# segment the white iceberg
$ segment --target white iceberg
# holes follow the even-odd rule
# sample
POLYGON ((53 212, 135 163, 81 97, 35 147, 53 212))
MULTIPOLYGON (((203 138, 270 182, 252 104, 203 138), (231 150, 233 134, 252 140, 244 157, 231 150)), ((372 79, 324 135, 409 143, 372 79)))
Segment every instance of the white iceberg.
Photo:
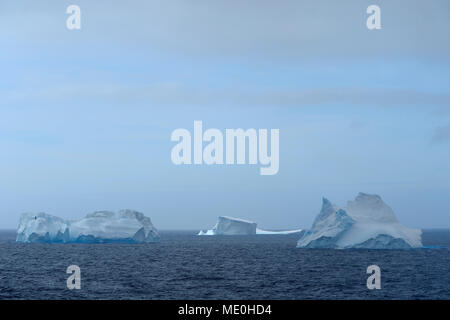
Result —
POLYGON ((276 231, 266 230, 257 228, 256 233, 258 235, 284 235, 301 233, 304 230, 302 229, 286 230, 276 231))
POLYGON ((399 249, 418 248, 422 247, 421 237, 422 231, 417 229, 410 229, 400 224, 391 208, 385 204, 379 195, 371 195, 360 192, 354 201, 349 201, 346 208, 339 208, 324 198, 322 208, 315 220, 311 230, 305 232, 298 242, 296 247, 319 248, 336 248, 340 249, 349 248, 390 249, 399 249))
POLYGON ((159 235, 156 229, 151 222, 150 218, 139 212, 131 210, 122 210, 118 212, 101 211, 88 214, 85 218, 74 221, 65 220, 58 217, 43 213, 34 214, 30 213, 23 214, 20 220, 17 235, 16 241, 30 243, 30 242, 57 243, 100 243, 115 242, 136 243, 155 242, 159 241, 159 235))
POLYGON ((280 231, 270 231, 257 228, 257 224, 254 222, 237 218, 226 216, 219 216, 216 224, 212 229, 204 231, 202 229, 197 235, 245 235, 268 234, 287 234, 298 233, 302 231, 301 229, 294 230, 280 231))

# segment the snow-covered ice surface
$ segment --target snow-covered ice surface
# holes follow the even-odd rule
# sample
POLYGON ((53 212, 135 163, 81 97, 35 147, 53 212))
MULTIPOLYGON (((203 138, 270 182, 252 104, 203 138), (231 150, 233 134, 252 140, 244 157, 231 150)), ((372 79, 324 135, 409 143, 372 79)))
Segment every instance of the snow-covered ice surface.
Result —
POLYGON ((200 231, 198 235, 252 235, 256 234, 257 224, 251 221, 225 216, 219 216, 216 225, 210 230, 204 231, 200 231))
POLYGON ((96 243, 119 242, 136 243, 155 242, 159 241, 159 235, 156 229, 151 222, 150 218, 139 212, 131 210, 122 210, 118 212, 104 211, 94 212, 79 220, 72 221, 66 220, 44 213, 32 214, 34 213, 27 213, 23 214, 20 220, 16 240, 18 242, 70 243, 96 243))
POLYGON ((285 235, 299 233, 303 231, 303 229, 287 230, 278 231, 274 231, 259 229, 257 227, 256 234, 267 235, 285 235))
POLYGON ((270 231, 257 228, 257 224, 254 222, 232 217, 224 216, 219 216, 216 224, 212 229, 204 231, 202 229, 197 235, 246 235, 269 234, 287 234, 298 233, 302 231, 301 229, 294 230, 280 231, 270 231))
POLYGON ((324 198, 321 211, 314 221, 312 228, 303 235, 297 243, 297 247, 320 248, 357 248, 380 249, 399 249, 418 248, 423 247, 421 239, 422 231, 417 229, 410 229, 400 224, 391 208, 384 203, 380 196, 361 193, 360 192, 354 201, 349 201, 346 208, 339 208, 324 198))

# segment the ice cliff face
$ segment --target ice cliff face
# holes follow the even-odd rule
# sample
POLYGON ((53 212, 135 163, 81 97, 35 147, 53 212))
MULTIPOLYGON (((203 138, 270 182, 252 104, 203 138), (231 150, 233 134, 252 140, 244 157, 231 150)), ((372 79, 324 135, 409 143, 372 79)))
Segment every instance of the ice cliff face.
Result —
POLYGON ((270 231, 259 229, 257 228, 257 224, 254 222, 236 218, 225 216, 219 216, 218 221, 212 229, 204 231, 200 231, 198 235, 245 235, 268 234, 285 234, 298 233, 303 230, 276 231, 270 231))
POLYGON ((231 217, 223 216, 219 216, 216 224, 212 229, 205 232, 200 231, 199 235, 252 235, 256 234, 256 228, 257 224, 251 221, 231 217))
POLYGON ((49 242, 52 240, 59 242, 69 241, 69 222, 57 217, 43 213, 34 214, 30 213, 26 213, 21 216, 17 233, 16 242, 49 242))
POLYGON ((130 210, 122 210, 118 212, 101 211, 88 214, 85 218, 79 220, 73 221, 64 220, 54 216, 43 213, 34 214, 30 213, 23 214, 20 220, 17 235, 16 242, 23 242, 66 243, 94 243, 117 242, 135 243, 154 242, 159 241, 159 234, 152 224, 150 219, 139 212, 130 210))
POLYGON ((332 204, 324 197, 321 211, 315 220, 311 229, 305 233, 297 243, 297 247, 318 248, 358 248, 381 249, 398 249, 417 248, 422 247, 421 236, 421 230, 411 229, 405 227, 399 223, 390 207, 386 205, 378 195, 372 195, 359 193, 354 201, 349 201, 346 208, 339 208, 332 204))

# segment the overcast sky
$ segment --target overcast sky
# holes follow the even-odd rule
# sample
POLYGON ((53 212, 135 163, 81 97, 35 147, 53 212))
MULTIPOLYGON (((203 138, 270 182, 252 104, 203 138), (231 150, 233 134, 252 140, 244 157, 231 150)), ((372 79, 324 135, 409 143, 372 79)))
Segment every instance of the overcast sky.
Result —
POLYGON ((0 229, 16 228, 21 213, 42 211, 66 218, 77 219, 92 211, 128 208, 145 212, 159 229, 204 229, 213 226, 218 215, 229 215, 256 221, 263 228, 308 228, 320 209, 322 195, 342 207, 360 191, 379 194, 394 211, 401 222, 410 227, 450 227, 450 210, 447 202, 450 192, 450 6, 449 0, 417 1, 205 1, 24 1, 0 1, 0 195, 0 229), (280 170, 276 176, 259 176, 259 166, 174 166, 170 160, 171 132, 179 127, 193 130, 193 120, 202 120, 204 128, 280 128, 280 170), (371 3, 381 6, 381 30, 368 30, 366 9, 371 3), (81 7, 81 30, 68 30, 66 9, 72 3, 81 7))

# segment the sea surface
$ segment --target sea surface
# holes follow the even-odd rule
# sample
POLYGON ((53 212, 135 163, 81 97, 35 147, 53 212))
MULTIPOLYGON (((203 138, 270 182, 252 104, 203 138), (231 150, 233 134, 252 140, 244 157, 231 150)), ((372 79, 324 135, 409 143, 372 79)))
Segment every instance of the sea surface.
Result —
POLYGON ((213 236, 196 236, 194 231, 161 232, 161 243, 148 244, 16 244, 14 231, 0 231, 0 299, 318 299, 450 299, 450 230, 424 230, 423 241, 428 248, 411 250, 345 250, 299 249, 295 247, 299 235, 213 236), (374 264, 381 268, 381 290, 368 290, 366 268, 374 264), (69 265, 78 265, 81 270, 81 290, 69 290, 65 283, 70 275, 65 272, 69 265))

